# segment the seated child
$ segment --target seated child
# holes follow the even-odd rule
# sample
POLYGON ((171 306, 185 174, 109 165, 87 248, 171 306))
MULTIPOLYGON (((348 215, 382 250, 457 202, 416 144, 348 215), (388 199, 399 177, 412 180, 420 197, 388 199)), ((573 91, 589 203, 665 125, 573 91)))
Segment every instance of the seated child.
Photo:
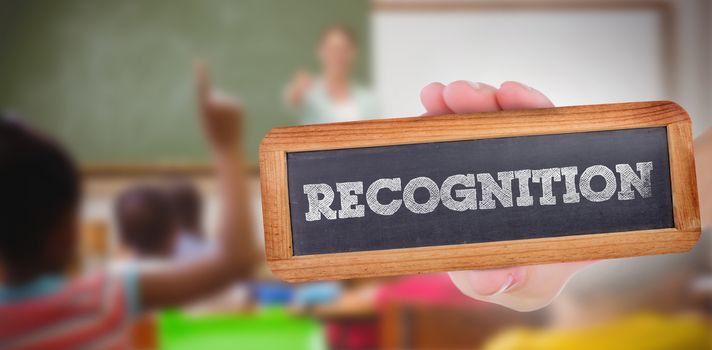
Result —
POLYGON ((177 231, 176 243, 174 249, 174 257, 180 259, 190 259, 211 253, 213 246, 206 238, 204 234, 202 221, 203 207, 203 201, 200 193, 194 184, 188 179, 173 179, 166 184, 166 193, 177 231))
POLYGON ((168 263, 148 269, 137 265, 114 272, 102 272, 87 276, 68 279, 64 276, 77 245, 78 213, 80 194, 79 173, 73 160, 52 140, 15 121, 0 118, 0 347, 16 349, 105 349, 124 348, 128 346, 127 332, 130 321, 141 313, 152 309, 182 304, 213 292, 252 273, 259 259, 253 244, 246 193, 240 129, 241 110, 232 102, 217 98, 211 93, 204 67, 197 65, 198 99, 203 125, 211 145, 221 196, 220 243, 214 254, 184 263, 168 263))
POLYGON ((125 251, 129 253, 131 257, 140 259, 157 258, 167 258, 172 256, 174 250, 177 231, 171 213, 170 204, 166 195, 160 188, 146 185, 140 185, 128 189, 121 193, 115 202, 114 211, 117 222, 120 242, 125 251))

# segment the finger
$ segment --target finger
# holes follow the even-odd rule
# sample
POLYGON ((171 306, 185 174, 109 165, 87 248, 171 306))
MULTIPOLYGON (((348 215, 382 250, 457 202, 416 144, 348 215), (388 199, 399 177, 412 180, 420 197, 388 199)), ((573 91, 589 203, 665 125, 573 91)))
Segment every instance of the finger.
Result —
POLYGON ((443 98, 443 91, 445 87, 442 83, 434 82, 427 85, 421 90, 420 95, 421 102, 426 110, 425 115, 434 115, 451 114, 453 112, 446 104, 443 98))
POLYGON ((584 262, 563 263, 544 265, 537 265, 491 270, 464 271, 450 272, 451 280, 462 293, 475 299, 501 305, 517 311, 533 311, 544 307, 552 302, 561 291, 566 283, 579 271, 596 261, 582 261, 584 262))
POLYGON ((211 104, 223 109, 238 110, 241 108, 242 104, 240 100, 229 95, 222 91, 218 89, 212 89, 210 93, 210 98, 211 104))
POLYGON ((511 81, 509 81, 502 84, 496 94, 496 96, 498 103, 504 110, 521 109, 549 108, 554 106, 552 102, 543 94, 537 90, 520 83, 511 81))
POLYGON ((526 277, 526 267, 511 267, 511 268, 480 270, 474 270, 469 272, 468 279, 473 291, 478 294, 484 296, 490 296, 504 293, 522 284, 526 277))
POLYGON ((467 81, 455 81, 444 88, 443 95, 444 101, 451 110, 456 113, 464 113, 491 112, 500 110, 495 96, 497 89, 489 85, 481 83, 475 83, 467 81))
POLYGON ((210 85, 208 69, 204 61, 199 60, 194 62, 194 76, 196 87, 196 91, 199 103, 203 106, 209 100, 210 94, 210 85))

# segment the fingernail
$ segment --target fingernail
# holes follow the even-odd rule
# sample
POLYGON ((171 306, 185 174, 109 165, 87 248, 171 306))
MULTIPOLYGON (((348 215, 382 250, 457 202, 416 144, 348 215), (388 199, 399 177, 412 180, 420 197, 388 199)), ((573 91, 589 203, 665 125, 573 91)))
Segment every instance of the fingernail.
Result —
POLYGON ((491 296, 503 294, 509 290, 514 286, 515 282, 514 277, 510 274, 509 274, 506 281, 502 285, 499 290, 490 295, 493 295, 491 296))
POLYGON ((507 274, 506 278, 499 288, 493 293, 489 296, 505 294, 513 290, 522 284, 526 278, 527 272, 527 267, 517 267, 515 268, 511 268, 507 274))
POLYGON ((471 86, 474 89, 480 89, 481 85, 481 84, 477 82, 467 81, 467 84, 471 86))
POLYGON ((500 88, 505 86, 506 85, 517 85, 526 89, 529 91, 534 92, 538 92, 538 91, 531 87, 523 83, 515 81, 506 81, 501 84, 500 83, 500 88))
POLYGON ((521 83, 519 83, 520 85, 524 87, 528 90, 533 92, 536 91, 535 89, 525 84, 521 83))

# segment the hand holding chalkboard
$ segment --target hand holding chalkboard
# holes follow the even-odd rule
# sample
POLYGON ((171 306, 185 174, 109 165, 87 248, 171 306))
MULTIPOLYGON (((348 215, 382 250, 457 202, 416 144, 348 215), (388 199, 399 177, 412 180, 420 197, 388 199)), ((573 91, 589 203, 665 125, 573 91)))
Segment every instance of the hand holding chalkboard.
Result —
POLYGON ((289 280, 336 278, 547 263, 681 251, 691 248, 700 232, 690 143, 689 118, 676 104, 665 102, 644 103, 575 107, 453 116, 396 119, 275 129, 262 141, 261 150, 263 205, 268 260, 275 274, 289 280), (317 194, 335 214, 321 220, 308 221, 309 194, 304 192, 305 185, 341 186, 346 195, 338 200, 317 194), (385 190, 369 195, 365 185, 361 193, 353 183, 374 184, 381 179, 402 179, 401 189, 395 181, 385 190), (651 162, 650 197, 645 197, 647 182, 637 163, 651 162), (469 200, 463 211, 453 210, 442 204, 443 199, 469 200), (367 201, 395 207, 393 215, 380 215, 367 201), (445 188, 449 177, 468 178, 471 173, 475 183, 463 182, 445 188), (533 176, 513 176, 527 169, 533 176), (543 173, 550 174, 547 181, 541 181, 543 173), (631 179, 626 164, 637 178, 631 179), (626 199, 635 190, 638 197, 626 199), (339 211, 349 216, 340 220, 339 211), (401 204, 409 200, 412 208, 401 204))
MULTIPOLYGON (((556 296, 573 274, 591 262, 574 262, 543 265, 514 267, 484 270, 457 271, 448 273, 453 282, 462 293, 476 299, 499 304, 520 311, 530 311, 546 306, 556 296)), ((472 113, 502 110, 548 108, 555 107, 548 98, 537 90, 515 82, 505 82, 493 93, 494 88, 484 84, 473 85, 462 82, 455 82, 448 85, 448 94, 443 93, 446 87, 439 83, 430 83, 421 92, 421 101, 428 114, 435 115, 457 113, 448 106, 453 106, 459 109, 460 113, 472 113)))

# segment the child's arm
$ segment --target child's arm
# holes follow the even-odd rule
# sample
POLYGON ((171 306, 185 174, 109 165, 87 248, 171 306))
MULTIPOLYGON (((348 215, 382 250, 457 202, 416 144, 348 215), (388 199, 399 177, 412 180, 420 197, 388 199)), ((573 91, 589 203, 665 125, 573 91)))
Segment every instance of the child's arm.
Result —
POLYGON ((247 182, 245 171, 241 129, 242 110, 234 101, 215 95, 211 90, 206 69, 203 64, 196 64, 195 71, 199 106, 202 124, 211 146, 217 174, 221 206, 218 249, 213 255, 201 259, 183 263, 171 263, 146 270, 139 271, 139 295, 142 308, 147 309, 181 304, 216 291, 237 279, 249 277, 260 259, 256 250, 253 239, 247 182))

